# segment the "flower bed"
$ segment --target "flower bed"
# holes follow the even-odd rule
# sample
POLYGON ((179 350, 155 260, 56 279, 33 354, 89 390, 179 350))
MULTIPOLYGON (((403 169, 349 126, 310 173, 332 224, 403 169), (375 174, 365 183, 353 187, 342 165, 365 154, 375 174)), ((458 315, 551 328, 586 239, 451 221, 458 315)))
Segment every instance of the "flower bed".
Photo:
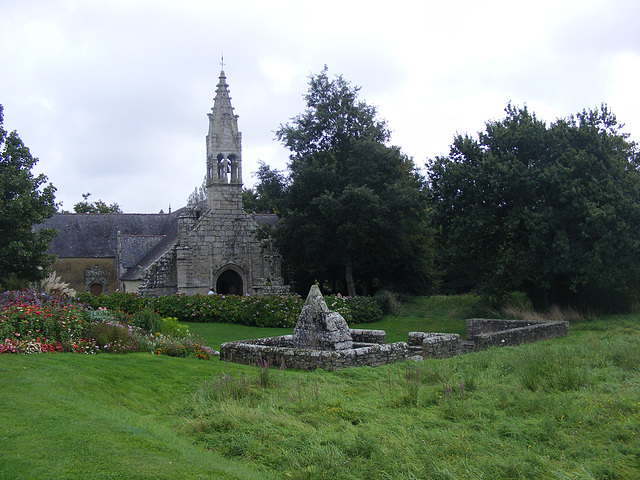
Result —
POLYGON ((29 291, 21 292, 5 292, 0 295, 0 354, 28 354, 52 352, 68 352, 89 354, 104 353, 128 353, 138 351, 146 351, 157 354, 185 357, 191 356, 208 360, 214 352, 203 344, 200 340, 188 334, 187 327, 178 323, 176 318, 161 318, 155 311, 143 312, 144 323, 155 327, 151 332, 129 323, 129 320, 140 320, 142 311, 132 315, 128 315, 122 311, 112 312, 101 306, 94 310, 81 303, 72 304, 68 298, 29 291), (156 329, 164 331, 165 335, 161 335, 156 329))

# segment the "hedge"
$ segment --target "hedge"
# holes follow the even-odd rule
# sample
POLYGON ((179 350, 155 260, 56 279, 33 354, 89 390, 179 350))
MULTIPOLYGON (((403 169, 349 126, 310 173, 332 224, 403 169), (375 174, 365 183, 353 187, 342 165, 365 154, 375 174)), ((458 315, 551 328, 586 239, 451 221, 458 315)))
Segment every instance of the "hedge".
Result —
MULTIPOLYGON (((293 328, 296 323, 305 300, 298 295, 255 295, 247 296, 225 295, 187 295, 179 294, 154 298, 142 296, 138 294, 118 292, 106 295, 93 296, 87 293, 78 294, 79 300, 94 309, 104 307, 113 312, 121 311, 129 315, 133 315, 150 307, 162 317, 175 317, 178 321, 197 322, 234 323, 252 326, 293 328)), ((378 320, 383 316, 379 304, 369 297, 349 297, 327 296, 325 300, 330 310, 337 311, 344 317, 348 324, 370 323, 378 320)))

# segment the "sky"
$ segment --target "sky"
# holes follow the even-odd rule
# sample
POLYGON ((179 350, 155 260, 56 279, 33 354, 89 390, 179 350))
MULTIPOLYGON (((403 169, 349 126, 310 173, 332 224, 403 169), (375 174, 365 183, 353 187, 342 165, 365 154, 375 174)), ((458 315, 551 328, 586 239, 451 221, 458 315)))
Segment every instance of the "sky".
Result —
POLYGON ((447 154, 456 133, 476 136, 487 121, 503 119, 507 103, 527 108, 548 123, 606 103, 633 140, 640 142, 640 0, 539 0, 535 2, 484 0, 337 1, 265 0, 0 0, 0 102, 4 107, 4 129, 16 132, 39 161, 33 173, 43 173, 57 189, 56 199, 67 212, 88 192, 90 201, 116 202, 126 213, 156 213, 182 207, 205 176, 205 139, 222 57, 233 104, 243 136, 243 179, 246 187, 253 187, 259 160, 278 170, 286 170, 289 153, 275 138, 276 129, 304 111, 309 78, 327 66, 329 75, 340 75, 360 89, 360 99, 375 107, 392 131, 391 141, 423 168, 428 159, 447 154))

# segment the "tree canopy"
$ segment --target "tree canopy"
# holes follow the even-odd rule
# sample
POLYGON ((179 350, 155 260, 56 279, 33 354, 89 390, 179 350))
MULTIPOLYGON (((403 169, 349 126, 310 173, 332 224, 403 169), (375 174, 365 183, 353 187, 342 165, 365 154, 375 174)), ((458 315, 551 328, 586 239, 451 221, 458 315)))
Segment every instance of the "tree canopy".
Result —
POLYGON ((34 225, 39 224, 55 213, 55 189, 52 184, 47 184, 47 177, 42 174, 35 176, 30 172, 39 159, 33 157, 16 132, 7 133, 3 126, 3 108, 0 104, 0 283, 6 288, 14 285, 20 281, 37 281, 45 276, 47 267, 51 264, 54 257, 46 253, 51 240, 56 234, 55 230, 47 229, 33 230, 34 225))
POLYGON ((354 295, 357 287, 366 295, 375 285, 417 292, 429 289, 432 281, 430 238, 426 217, 427 200, 424 180, 419 174, 413 162, 396 147, 388 146, 389 134, 385 121, 377 119, 377 109, 358 99, 359 87, 353 87, 340 75, 330 80, 326 67, 321 73, 310 78, 306 110, 278 129, 275 136, 292 152, 286 175, 262 166, 258 191, 281 217, 278 238, 285 260, 308 279, 331 282, 336 290, 346 284, 348 295, 354 295))
POLYGON ((456 136, 448 156, 429 161, 429 179, 440 264, 446 272, 445 284, 456 288, 474 288, 496 298, 515 290, 525 291, 537 307, 544 308, 554 303, 581 307, 616 308, 640 292, 640 159, 636 144, 631 142, 606 106, 553 122, 549 126, 526 109, 508 105, 505 120, 487 122, 485 131, 476 139, 463 135, 456 136))
POLYGON ((243 208, 248 212, 263 214, 278 214, 281 210, 284 192, 287 181, 283 173, 277 170, 272 170, 263 162, 259 160, 259 167, 257 172, 253 172, 257 175, 258 179, 255 189, 245 189, 243 192, 243 208))
POLYGON ((115 202, 108 206, 104 201, 100 199, 94 202, 89 202, 88 198, 92 193, 86 193, 82 194, 83 200, 82 202, 79 202, 74 205, 74 212, 81 214, 87 213, 92 214, 102 214, 119 213, 123 213, 119 205, 115 202))

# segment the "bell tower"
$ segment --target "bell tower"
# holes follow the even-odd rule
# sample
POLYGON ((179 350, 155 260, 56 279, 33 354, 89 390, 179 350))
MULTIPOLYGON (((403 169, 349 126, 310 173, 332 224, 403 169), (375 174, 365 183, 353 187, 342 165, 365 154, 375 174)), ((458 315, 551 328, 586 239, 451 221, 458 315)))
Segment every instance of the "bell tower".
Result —
POLYGON ((241 148, 242 135, 238 130, 237 117, 234 113, 224 70, 221 69, 212 111, 208 114, 209 122, 209 129, 206 138, 207 169, 206 180, 208 204, 214 214, 236 214, 242 212, 242 163, 241 148))

